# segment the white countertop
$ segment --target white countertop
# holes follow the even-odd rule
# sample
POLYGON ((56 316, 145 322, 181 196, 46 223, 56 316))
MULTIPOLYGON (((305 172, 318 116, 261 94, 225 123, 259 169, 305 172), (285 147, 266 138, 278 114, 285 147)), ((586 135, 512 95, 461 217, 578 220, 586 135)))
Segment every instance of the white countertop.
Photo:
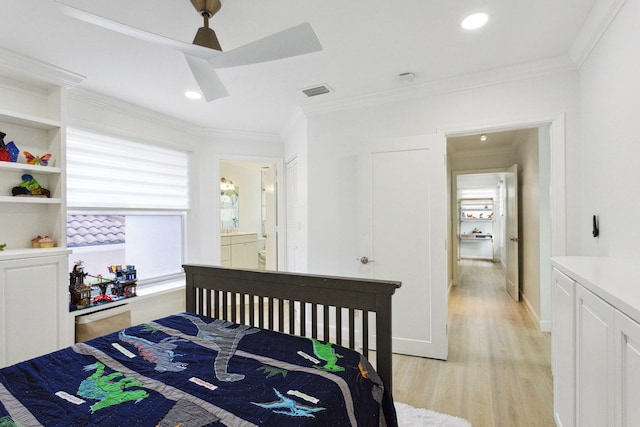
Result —
POLYGON ((619 310, 640 324, 640 267, 635 265, 611 258, 603 257, 561 256, 551 258, 552 265, 587 289, 619 310))
POLYGON ((5 260, 10 260, 28 258, 47 256, 64 255, 71 253, 71 250, 66 248, 52 247, 54 248, 35 248, 13 249, 6 249, 0 252, 0 261, 5 260))

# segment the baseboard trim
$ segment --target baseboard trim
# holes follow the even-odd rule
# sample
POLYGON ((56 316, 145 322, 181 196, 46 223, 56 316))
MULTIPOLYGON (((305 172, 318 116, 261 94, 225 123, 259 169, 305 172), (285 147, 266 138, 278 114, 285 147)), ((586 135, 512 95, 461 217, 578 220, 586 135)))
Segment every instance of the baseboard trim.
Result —
POLYGON ((529 315, 534 322, 538 325, 539 331, 544 332, 551 332, 551 322, 546 320, 541 320, 539 316, 533 308, 529 301, 524 294, 521 294, 521 298, 529 315))

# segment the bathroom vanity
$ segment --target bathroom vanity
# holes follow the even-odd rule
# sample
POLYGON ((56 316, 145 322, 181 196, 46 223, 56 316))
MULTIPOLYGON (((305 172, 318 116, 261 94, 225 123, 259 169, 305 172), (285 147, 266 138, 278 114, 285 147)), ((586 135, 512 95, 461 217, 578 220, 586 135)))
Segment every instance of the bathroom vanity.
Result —
POLYGON ((221 265, 224 267, 258 269, 258 237, 257 233, 247 232, 235 232, 231 233, 221 233, 221 265))

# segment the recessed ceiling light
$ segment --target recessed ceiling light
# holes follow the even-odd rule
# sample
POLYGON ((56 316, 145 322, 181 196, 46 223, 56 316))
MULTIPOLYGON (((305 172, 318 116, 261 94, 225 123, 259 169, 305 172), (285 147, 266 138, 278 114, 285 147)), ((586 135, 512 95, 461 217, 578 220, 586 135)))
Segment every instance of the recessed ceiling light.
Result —
POLYGON ((202 98, 202 94, 198 92, 194 91, 186 91, 185 94, 186 97, 190 99, 197 100, 202 98))
POLYGON ((485 13, 476 13, 466 17, 461 23, 462 28, 468 30, 472 30, 477 29, 483 26, 487 23, 488 19, 488 15, 485 13))

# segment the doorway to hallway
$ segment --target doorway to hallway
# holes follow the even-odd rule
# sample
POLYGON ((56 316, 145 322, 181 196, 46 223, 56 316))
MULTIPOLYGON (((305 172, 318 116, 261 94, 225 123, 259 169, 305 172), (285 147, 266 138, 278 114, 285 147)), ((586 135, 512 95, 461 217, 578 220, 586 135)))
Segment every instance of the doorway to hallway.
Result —
MULTIPOLYGON (((550 188, 550 126, 544 126, 451 137, 447 139, 448 166, 452 177, 450 198, 451 228, 450 239, 453 252, 457 251, 460 244, 458 197, 460 190, 457 183, 459 177, 466 174, 479 174, 504 173, 513 165, 518 165, 518 177, 520 182, 517 220, 510 223, 520 226, 514 235, 506 235, 507 202, 497 206, 494 221, 499 235, 494 241, 497 245, 491 259, 505 267, 518 266, 519 273, 509 275, 513 298, 521 297, 525 306, 538 321, 542 331, 551 326, 541 322, 548 304, 548 290, 551 272, 547 270, 551 249, 550 188), (517 245, 518 251, 516 257, 510 257, 512 245, 517 245)), ((455 286, 460 280, 460 272, 456 262, 458 258, 455 252, 450 261, 451 284, 455 286)), ((497 188, 494 184, 493 193, 506 190, 506 178, 497 188)), ((467 186, 466 191, 479 191, 471 186, 467 186)))

